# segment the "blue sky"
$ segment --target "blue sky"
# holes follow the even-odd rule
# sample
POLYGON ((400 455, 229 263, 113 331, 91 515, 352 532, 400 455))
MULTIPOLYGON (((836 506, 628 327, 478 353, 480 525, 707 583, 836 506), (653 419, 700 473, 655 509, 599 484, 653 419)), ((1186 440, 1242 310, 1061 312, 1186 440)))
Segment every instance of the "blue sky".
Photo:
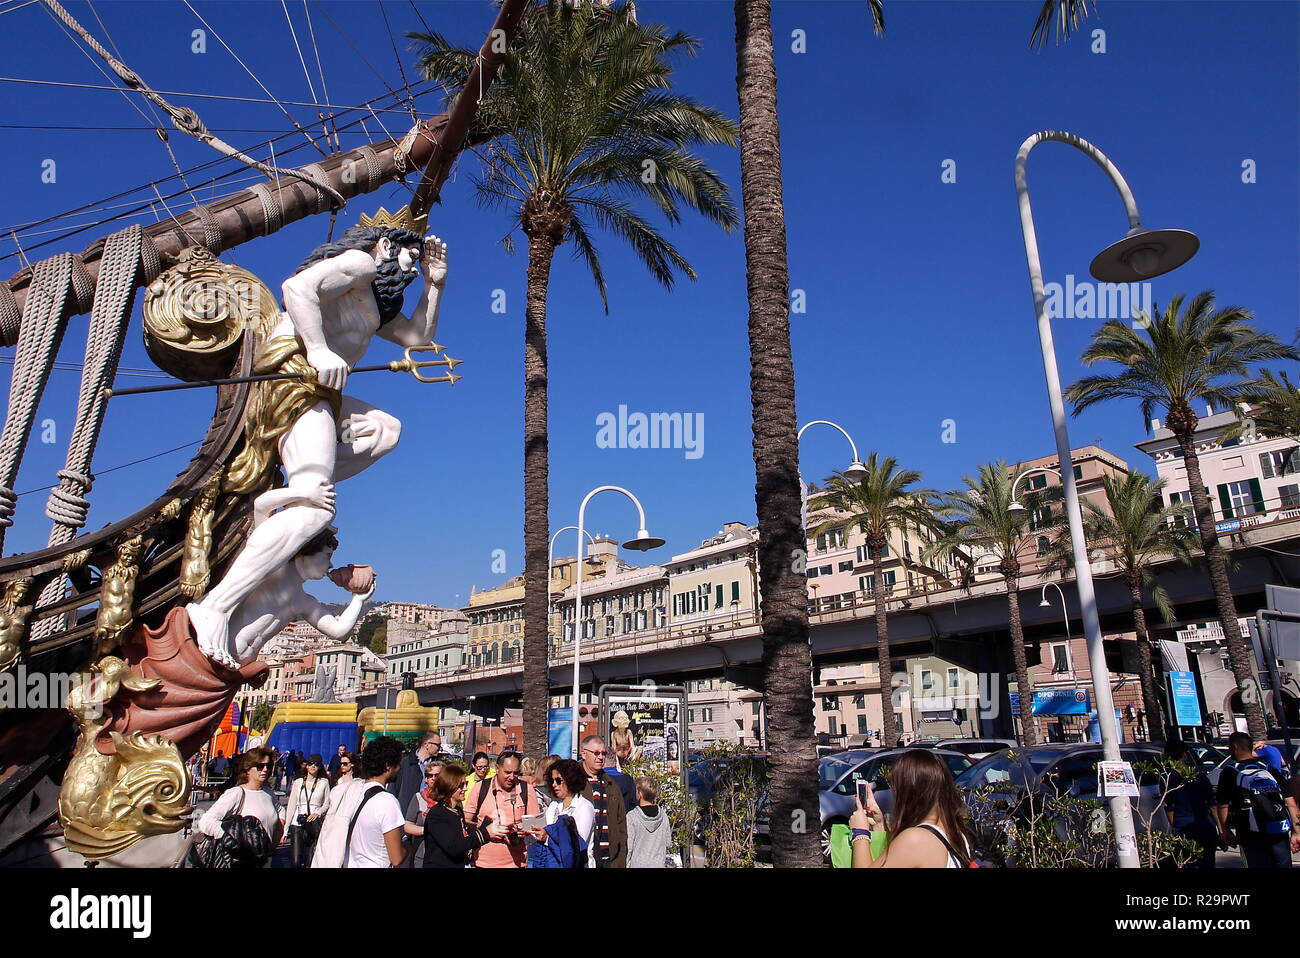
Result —
MULTIPOLYGON (((1075 131, 1105 149, 1133 186, 1147 226, 1194 229, 1203 241, 1196 259, 1152 283, 1156 302, 1206 288, 1255 311, 1260 327, 1289 340, 1297 329, 1300 195, 1296 41, 1300 7, 1292 3, 1102 3, 1080 37, 1037 53, 1026 46, 1037 2, 887 2, 888 35, 875 39, 862 2, 776 2, 774 15, 792 288, 805 291, 806 312, 792 316, 799 420, 836 419, 858 442, 922 471, 927 485, 950 488, 982 461, 1046 456, 1053 447, 1012 181, 1014 154, 1025 136, 1044 127, 1075 131), (1092 53, 1091 30, 1104 29, 1106 53, 1092 53), (943 443, 943 420, 955 419, 957 443, 943 443), (1256 162, 1257 183, 1241 182, 1245 159, 1256 162), (941 182, 944 160, 956 161, 956 183, 941 182), (793 31, 803 31, 806 52, 793 51, 793 31)), ((613 239, 602 241, 612 309, 604 316, 590 280, 565 252, 556 261, 550 296, 551 528, 574 523, 580 498, 597 484, 624 484, 643 498, 652 532, 669 540, 650 560, 689 550, 729 520, 754 521, 743 241, 689 216, 670 234, 700 276, 663 291, 613 239), (630 411, 704 414, 704 455, 689 460, 683 450, 597 448, 595 418, 624 404, 630 411)), ((470 162, 462 162, 429 226, 450 243, 451 271, 438 338, 465 366, 454 390, 372 373, 348 387, 404 421, 402 445, 388 460, 339 487, 340 560, 376 565, 380 598, 464 604, 472 588, 494 585, 493 550, 504 549, 510 575, 522 571, 522 319, 525 255, 504 252, 505 214, 476 207, 470 162), (492 312, 494 290, 505 290, 507 313, 492 312)), ((172 173, 171 161, 152 132, 0 129, 6 230, 172 173), (57 182, 41 183, 42 161, 56 160, 57 182)), ((1125 232, 1122 204, 1101 172, 1077 151, 1051 143, 1034 152, 1029 174, 1047 280, 1084 279, 1091 256, 1125 232)), ((195 16, 184 4, 100 0, 95 7, 126 61, 157 89, 257 97, 265 94, 211 34, 204 55, 191 52, 195 16)), ((640 14, 700 38, 700 56, 679 63, 677 89, 736 116, 734 14, 729 2, 644 0, 640 14)), ((279 3, 193 3, 278 99, 312 100, 279 3)), ((98 471, 199 438, 213 397, 193 392, 114 401, 94 465, 98 471)), ((37 3, 0 15, 0 75, 102 84, 106 82, 37 3)), ((4 125, 141 126, 144 121, 119 93, 2 83, 4 125)), ((95 529, 158 496, 191 454, 191 449, 101 477, 88 526, 95 529)), ((312 17, 333 104, 355 104, 384 92, 384 85, 313 4, 312 17)), ((20 493, 53 482, 74 417, 77 374, 57 371, 39 415, 55 419, 58 445, 32 444, 17 485, 20 493)), ((327 230, 321 216, 235 250, 227 258, 277 285, 327 230)), ((332 1, 322 5, 391 87, 402 84, 379 5, 332 1)), ((1074 446, 1096 441, 1148 472, 1152 463, 1131 447, 1146 433, 1135 404, 1099 408, 1070 423, 1074 446)), ((489 2, 418 2, 426 21, 466 46, 477 46, 493 18, 489 2)), ((214 129, 285 130, 278 106, 181 97, 214 129)), ((811 480, 847 464, 847 447, 833 430, 810 429, 802 445, 803 473, 811 480)), ((11 553, 45 545, 44 492, 23 497, 5 546, 11 553)), ((1062 378, 1069 383, 1097 320, 1061 319, 1054 325, 1062 378)), ((635 511, 611 494, 588 509, 588 526, 624 540, 635 533, 635 511)), ((421 25, 411 4, 385 3, 409 76, 413 60, 400 34, 421 25)), ((381 204, 402 205, 406 192, 396 185, 349 203, 344 225, 381 204)), ((209 149, 174 132, 170 141, 185 168, 213 158, 209 149)), ((737 152, 716 148, 708 158, 740 196, 737 152)), ((60 359, 81 361, 85 318, 72 321, 60 359)), ((264 159, 270 133, 222 133, 264 159)), ((288 5, 320 94, 301 3, 288 5)), ((135 321, 123 365, 149 367, 135 321)), ((41 251, 80 250, 104 226, 41 251)), ((69 9, 102 38, 90 6, 70 0, 69 9)), ((389 132, 405 132, 410 116, 380 113, 389 132)), ((377 341, 367 362, 388 359, 395 348, 377 341)), ((284 158, 298 166, 318 155, 308 146, 284 158)), ((434 93, 417 101, 423 114, 439 112, 434 93)), ((316 117, 312 107, 289 108, 305 125, 316 117)), ((26 248, 49 236, 19 234, 26 248)), ((572 555, 572 532, 557 549, 572 555)))

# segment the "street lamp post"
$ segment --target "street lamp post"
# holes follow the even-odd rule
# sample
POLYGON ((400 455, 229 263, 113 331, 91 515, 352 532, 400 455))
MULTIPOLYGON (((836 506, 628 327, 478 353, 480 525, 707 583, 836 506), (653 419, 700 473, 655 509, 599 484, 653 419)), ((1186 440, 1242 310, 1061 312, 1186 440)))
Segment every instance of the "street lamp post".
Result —
MULTIPOLYGON (((582 603, 583 562, 578 561, 575 582, 575 627, 573 673, 571 708, 572 753, 575 760, 579 759, 579 734, 577 716, 580 682, 580 661, 583 626, 582 603)), ((638 510, 639 522, 637 537, 622 544, 624 548, 635 551, 649 551, 665 544, 665 540, 650 536, 646 528, 645 511, 636 496, 624 488, 612 485, 606 485, 595 488, 585 496, 580 505, 577 526, 580 550, 585 529, 585 509, 593 497, 602 492, 609 491, 619 492, 631 500, 638 510)))
MULTIPOLYGON (((1108 762, 1121 760, 1113 719, 1114 709, 1084 534, 1060 383, 1027 182, 1027 162, 1030 153, 1041 141, 1063 142, 1080 150, 1102 168, 1122 196, 1130 229, 1124 238, 1096 255, 1089 267, 1093 277, 1103 282, 1132 283, 1163 274, 1187 262, 1200 246, 1195 234, 1180 230, 1149 231, 1141 226, 1137 204, 1128 185, 1115 166, 1099 149, 1077 135, 1061 131, 1042 131, 1029 136, 1020 147, 1015 160, 1015 178, 1021 226, 1065 498, 1076 579, 1099 717, 1104 757, 1108 762)), ((1130 799, 1118 796, 1109 799, 1120 868, 1140 868, 1130 799)))
MULTIPOLYGON (((807 429, 815 425, 823 425, 831 427, 839 431, 849 443, 853 457, 850 465, 843 470, 844 475, 855 481, 866 475, 866 468, 860 459, 856 445, 849 433, 842 427, 836 423, 825 420, 815 420, 804 424, 798 431, 796 441, 800 440, 807 429)), ((802 520, 807 533, 807 506, 808 500, 807 485, 800 476, 802 512, 802 520)))
MULTIPOLYGON (((552 603, 550 597, 550 590, 549 581, 553 568, 553 555, 555 542, 564 531, 577 531, 579 527, 572 525, 561 527, 552 535, 548 547, 548 561, 547 565, 548 571, 548 635, 549 631, 552 603)), ((577 560, 575 565, 580 565, 585 559, 582 554, 584 550, 582 535, 579 535, 579 546, 577 560)), ((590 533, 586 533, 586 540, 590 543, 594 543, 595 539, 590 533)), ((561 621, 560 631, 561 645, 563 644, 563 621, 561 621)))

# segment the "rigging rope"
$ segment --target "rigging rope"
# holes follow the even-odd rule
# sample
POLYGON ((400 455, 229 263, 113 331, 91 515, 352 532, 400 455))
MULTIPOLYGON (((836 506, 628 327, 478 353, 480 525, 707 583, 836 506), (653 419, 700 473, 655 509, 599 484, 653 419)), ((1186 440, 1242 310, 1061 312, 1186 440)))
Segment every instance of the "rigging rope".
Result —
POLYGON ((200 140, 223 154, 260 170, 269 175, 283 174, 294 177, 333 197, 341 209, 345 204, 344 198, 329 186, 310 175, 294 169, 282 170, 270 167, 246 155, 208 131, 195 111, 187 107, 176 107, 150 88, 141 78, 113 56, 86 31, 57 0, 43 0, 47 7, 82 38, 128 86, 140 93, 168 114, 176 128, 200 140))
MULTIPOLYGON (((47 545, 51 547, 67 544, 86 523, 89 504, 88 495, 94 479, 90 469, 107 406, 104 389, 114 377, 134 303, 138 275, 142 269, 149 282, 162 270, 154 244, 145 242, 141 226, 135 225, 110 236, 106 241, 88 329, 76 418, 63 467, 57 473, 60 482, 50 493, 45 513, 53 522, 47 545)), ((66 590, 66 577, 57 574, 42 590, 35 606, 39 609, 62 598, 66 590)), ((63 616, 53 616, 34 622, 32 638, 41 638, 64 627, 63 616)))

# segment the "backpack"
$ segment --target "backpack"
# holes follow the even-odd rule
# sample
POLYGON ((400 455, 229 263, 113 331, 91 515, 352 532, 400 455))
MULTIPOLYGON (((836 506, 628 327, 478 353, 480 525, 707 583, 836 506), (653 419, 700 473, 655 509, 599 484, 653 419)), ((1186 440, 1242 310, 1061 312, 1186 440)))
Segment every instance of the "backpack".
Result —
POLYGON ((1253 760, 1237 767, 1237 783, 1241 794, 1242 816, 1250 832, 1268 835, 1284 835, 1290 832, 1290 823, 1285 806, 1285 800, 1278 783, 1271 770, 1261 761, 1253 760))

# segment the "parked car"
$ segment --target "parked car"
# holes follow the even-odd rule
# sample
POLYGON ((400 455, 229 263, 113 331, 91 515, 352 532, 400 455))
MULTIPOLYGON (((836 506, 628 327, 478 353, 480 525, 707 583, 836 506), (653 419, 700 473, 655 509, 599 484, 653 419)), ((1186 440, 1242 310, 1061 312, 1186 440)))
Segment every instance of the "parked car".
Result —
MULTIPOLYGON (((986 809, 979 808, 979 794, 987 793, 1000 803, 1004 802, 1012 815, 1029 792, 1039 795, 1070 795, 1079 799, 1106 801, 1098 792, 1096 766, 1103 757, 1102 747, 1097 742, 1016 747, 996 752, 965 770, 957 779, 958 786, 965 790, 978 845, 986 849, 996 836, 988 829, 1001 827, 995 815, 991 821, 986 809)), ((1143 822, 1150 822, 1158 831, 1169 831, 1167 815, 1155 813, 1161 800, 1159 780, 1152 773, 1138 775, 1139 797, 1131 800, 1135 808, 1134 823, 1140 833, 1144 829, 1143 822)), ((1121 759, 1133 763, 1153 761, 1163 755, 1162 747, 1153 743, 1136 743, 1120 746, 1121 759)), ((1058 829, 1064 838, 1068 823, 1058 822, 1058 829)), ((1208 760, 1209 752, 1201 751, 1197 762, 1203 756, 1208 760)))
POLYGON ((929 747, 960 752, 969 756, 973 762, 981 760, 998 751, 1016 746, 1015 739, 981 738, 950 738, 939 740, 929 747))

